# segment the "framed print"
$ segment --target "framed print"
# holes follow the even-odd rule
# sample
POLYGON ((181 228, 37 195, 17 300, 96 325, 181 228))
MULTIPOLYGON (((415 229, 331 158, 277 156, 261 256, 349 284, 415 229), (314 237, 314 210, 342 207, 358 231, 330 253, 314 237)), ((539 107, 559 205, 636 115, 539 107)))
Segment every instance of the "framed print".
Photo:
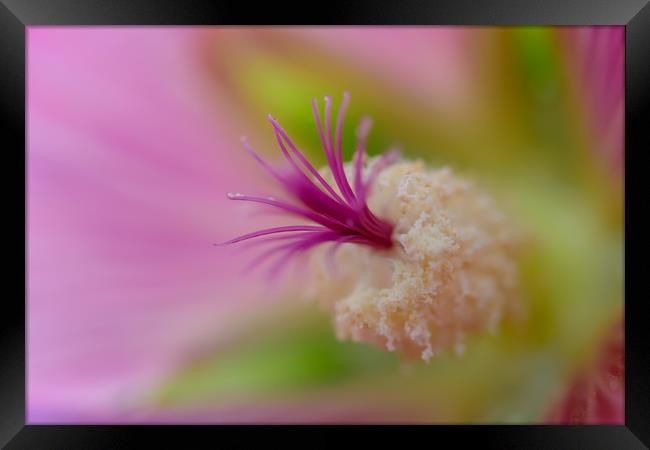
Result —
POLYGON ((379 436, 396 430, 511 447, 572 448, 643 448, 648 445, 648 370, 642 295, 633 294, 630 240, 643 236, 635 222, 641 214, 631 200, 640 190, 634 158, 647 148, 650 7, 643 1, 566 3, 498 1, 478 6, 469 2, 364 2, 330 6, 320 15, 302 5, 287 16, 272 4, 253 8, 238 3, 6 1, 2 3, 2 112, 10 142, 5 146, 11 203, 23 213, 7 215, 7 222, 24 232, 22 290, 6 298, 2 378, 2 444, 10 448, 120 448, 158 440, 169 446, 174 438, 210 440, 253 435, 234 425, 272 433, 290 424, 308 434, 350 425, 381 425, 379 436))

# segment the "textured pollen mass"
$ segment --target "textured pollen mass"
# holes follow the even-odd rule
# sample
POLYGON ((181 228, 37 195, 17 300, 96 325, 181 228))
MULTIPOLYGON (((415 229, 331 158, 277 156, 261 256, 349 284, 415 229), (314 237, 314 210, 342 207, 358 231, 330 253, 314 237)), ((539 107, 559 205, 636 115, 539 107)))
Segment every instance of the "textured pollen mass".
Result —
POLYGON ((279 148, 290 170, 282 174, 263 159, 243 140, 245 148, 286 192, 282 198, 231 193, 229 199, 257 203, 306 222, 257 230, 227 241, 226 246, 250 240, 265 249, 257 258, 256 263, 272 260, 271 274, 278 273, 292 262, 307 256, 312 280, 307 285, 310 297, 317 297, 332 313, 339 338, 372 343, 407 357, 420 357, 425 360, 449 349, 462 354, 466 334, 474 332, 494 332, 505 313, 517 304, 516 240, 506 219, 488 196, 445 168, 437 170, 427 168, 424 163, 401 160, 397 151, 392 150, 368 161, 366 155, 366 143, 370 126, 369 118, 362 120, 357 130, 357 142, 352 162, 343 164, 342 129, 349 96, 346 92, 334 125, 331 98, 325 96, 325 113, 322 121, 315 98, 312 102, 314 118, 328 166, 320 171, 316 170, 273 117, 269 116, 279 148))
POLYGON ((385 251, 359 246, 341 246, 332 265, 324 252, 313 252, 311 259, 313 279, 310 285, 311 291, 333 315, 338 338, 371 343, 406 356, 428 360, 443 351, 451 350, 459 354, 463 353, 465 336, 474 332, 494 332, 505 313, 516 308, 518 300, 517 288, 516 239, 505 216, 499 212, 492 199, 446 168, 436 170, 427 168, 422 162, 402 161, 389 166, 379 173, 368 200, 369 208, 394 225, 392 238, 396 245, 385 251))

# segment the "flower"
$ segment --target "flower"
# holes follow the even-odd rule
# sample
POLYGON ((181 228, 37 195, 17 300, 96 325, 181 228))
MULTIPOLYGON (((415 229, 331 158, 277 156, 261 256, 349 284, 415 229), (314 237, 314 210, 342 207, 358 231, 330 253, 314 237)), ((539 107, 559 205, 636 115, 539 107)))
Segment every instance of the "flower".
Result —
MULTIPOLYGON (((588 356, 596 359, 604 329, 621 310, 623 290, 623 172, 623 126, 623 27, 565 28, 272 27, 191 29, 39 28, 28 31, 27 176, 27 418, 30 423, 292 422, 529 423, 544 421, 555 400, 565 393, 584 392, 576 398, 616 400, 589 404, 621 419, 622 391, 618 382, 590 381, 588 356), (284 243, 281 232, 215 250, 212 244, 251 230, 251 219, 232 214, 234 204, 222 194, 229 190, 278 195, 238 143, 243 130, 256 143, 267 129, 263 114, 271 110, 315 168, 328 165, 311 117, 309 96, 349 89, 375 123, 362 173, 365 182, 377 159, 376 151, 400 142, 405 159, 396 158, 369 183, 366 204, 376 218, 392 226, 391 248, 328 241, 286 258, 311 277, 287 270, 287 283, 265 283, 258 271, 239 272, 247 260, 240 248, 284 243), (477 328, 464 328, 454 310, 439 309, 465 333, 458 348, 451 327, 432 334, 430 363, 403 360, 408 354, 420 358, 427 345, 410 345, 398 313, 414 304, 384 301, 377 292, 392 287, 396 267, 418 271, 418 258, 405 258, 404 239, 413 255, 426 252, 425 240, 405 238, 414 224, 402 219, 392 206, 407 204, 383 184, 399 185, 402 168, 412 171, 408 177, 469 187, 460 197, 470 203, 488 192, 502 211, 504 235, 525 230, 525 257, 516 264, 519 289, 505 290, 507 300, 475 315, 477 328), (525 327, 505 320, 520 303, 526 305, 525 327), (320 300, 326 311, 296 301, 295 294, 320 300), (386 352, 384 332, 395 337, 395 353, 386 352)), ((238 206, 283 213, 255 219, 256 228, 321 225, 270 206, 240 202, 238 206)), ((354 132, 342 129, 343 170, 354 192, 354 132)), ((436 229, 435 220, 456 211, 436 195, 442 206, 419 223, 436 229)), ((555 421, 610 421, 602 415, 576 413, 581 407, 555 421)), ((516 255, 492 240, 478 255, 516 255)), ((456 230, 471 222, 485 232, 486 215, 464 215, 456 230)), ((348 205, 329 167, 318 172, 348 205)), ((328 192, 282 140, 307 177, 328 192)), ((463 259, 467 246, 445 253, 463 259)), ((289 161, 288 171, 276 170, 296 185, 289 161)), ((346 120, 358 123, 355 107, 349 109, 346 120)), ((416 214, 420 201, 406 205, 416 214)), ((307 208, 289 193, 289 202, 307 208)))
POLYGON ((498 209, 491 198, 473 187, 469 182, 452 175, 450 169, 430 170, 421 162, 397 161, 397 153, 392 151, 374 159, 365 167, 365 147, 370 121, 361 121, 353 163, 344 165, 341 138, 344 115, 349 102, 349 94, 345 92, 336 127, 336 144, 332 145, 331 112, 331 97, 325 97, 325 134, 318 113, 316 101, 312 100, 313 113, 329 166, 319 172, 310 164, 273 117, 269 115, 279 147, 292 169, 291 176, 282 175, 256 154, 244 139, 246 149, 283 187, 295 202, 238 194, 228 194, 229 199, 248 201, 269 205, 317 224, 272 227, 249 233, 225 242, 229 244, 270 236, 261 242, 279 243, 267 250, 256 262, 277 256, 272 273, 284 267, 291 258, 325 243, 334 243, 326 255, 318 254, 311 260, 313 285, 307 287, 334 314, 337 333, 341 339, 369 342, 391 351, 397 350, 404 356, 419 356, 426 361, 451 347, 462 354, 465 334, 477 330, 494 332, 505 311, 519 302, 515 235, 506 218, 498 209), (356 244, 337 259, 339 277, 332 273, 333 261, 340 244, 356 244), (354 173, 354 190, 350 184, 346 173, 354 173), (370 210, 380 208, 384 219, 380 219, 370 210), (293 158, 287 146, 312 178, 308 176, 293 158))

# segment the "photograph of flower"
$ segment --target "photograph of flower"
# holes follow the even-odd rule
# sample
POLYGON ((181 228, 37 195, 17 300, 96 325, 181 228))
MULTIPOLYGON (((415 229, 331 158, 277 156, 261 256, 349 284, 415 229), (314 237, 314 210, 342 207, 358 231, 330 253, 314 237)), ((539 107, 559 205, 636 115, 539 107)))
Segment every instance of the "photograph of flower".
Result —
POLYGON ((27 213, 26 391, 28 424, 320 423, 533 424, 624 424, 623 228, 625 31, 623 26, 553 27, 365 26, 353 27, 32 27, 26 31, 27 213))

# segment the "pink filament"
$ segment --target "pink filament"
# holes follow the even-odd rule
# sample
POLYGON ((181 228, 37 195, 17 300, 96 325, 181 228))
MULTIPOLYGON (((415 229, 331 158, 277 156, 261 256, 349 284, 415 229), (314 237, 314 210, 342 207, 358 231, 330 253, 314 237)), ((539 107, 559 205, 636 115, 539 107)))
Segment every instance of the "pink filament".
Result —
POLYGON ((260 197, 237 194, 228 194, 229 199, 266 204, 289 214, 298 216, 318 224, 273 227, 252 232, 222 243, 226 245, 254 239, 258 242, 282 242, 268 250, 257 258, 256 265, 274 256, 278 257, 271 270, 275 274, 295 255, 301 254, 320 244, 327 243, 334 244, 328 253, 328 260, 332 260, 335 250, 344 243, 354 243, 380 249, 392 248, 392 225, 374 215, 367 206, 366 198, 370 187, 381 170, 395 161, 398 152, 392 151, 378 158, 364 182, 362 175, 366 152, 366 143, 371 124, 370 119, 362 119, 357 132, 357 142, 353 164, 354 172, 354 190, 350 184, 343 167, 342 131, 345 114, 349 101, 349 94, 345 93, 336 121, 335 140, 332 140, 331 97, 325 96, 325 133, 315 99, 311 100, 314 118, 327 161, 339 193, 324 179, 291 140, 275 118, 269 114, 268 118, 273 128, 278 145, 284 157, 289 163, 292 170, 289 175, 280 175, 242 139, 243 145, 258 163, 278 181, 292 199, 288 201, 281 201, 271 197, 260 197))

